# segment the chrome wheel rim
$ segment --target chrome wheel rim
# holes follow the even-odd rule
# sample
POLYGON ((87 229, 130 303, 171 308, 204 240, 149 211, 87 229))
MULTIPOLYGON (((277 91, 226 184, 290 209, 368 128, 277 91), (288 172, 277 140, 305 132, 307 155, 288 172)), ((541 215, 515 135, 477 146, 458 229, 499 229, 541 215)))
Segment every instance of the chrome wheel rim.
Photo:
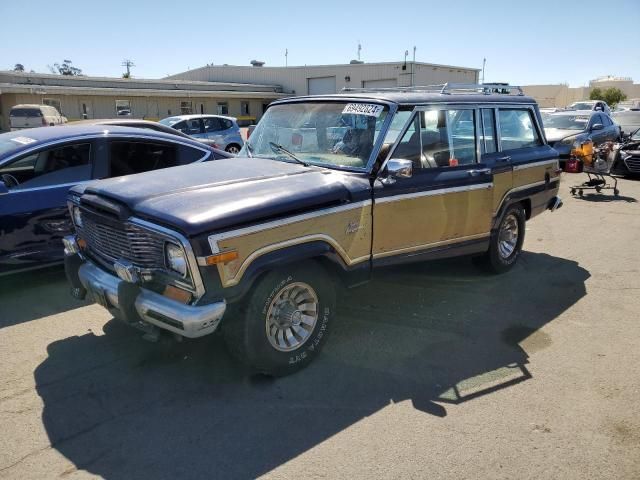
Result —
POLYGON ((310 338, 318 319, 318 298, 313 288, 304 282, 296 282, 283 287, 273 298, 266 313, 266 334, 270 343, 276 350, 286 352, 298 349, 310 338))
POLYGON ((519 230, 517 217, 513 214, 509 214, 503 221, 500 228, 498 243, 498 250, 501 257, 505 259, 509 258, 515 250, 518 240, 519 230))
POLYGON ((239 148, 235 146, 230 146, 232 147, 228 147, 227 151, 230 153, 235 154, 237 154, 240 150, 239 148))

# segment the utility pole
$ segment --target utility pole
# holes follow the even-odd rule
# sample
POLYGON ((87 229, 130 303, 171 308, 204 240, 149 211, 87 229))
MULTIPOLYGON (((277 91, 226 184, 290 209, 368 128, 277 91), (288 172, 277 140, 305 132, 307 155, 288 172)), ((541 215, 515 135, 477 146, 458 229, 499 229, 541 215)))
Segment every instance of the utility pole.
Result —
POLYGON ((135 65, 132 60, 126 59, 122 61, 122 66, 125 66, 127 71, 126 72, 126 77, 124 78, 130 78, 130 68, 135 66, 135 65))
POLYGON ((357 56, 358 61, 362 60, 361 59, 361 53, 362 47, 360 41, 358 41, 357 56))
POLYGON ((411 86, 415 86, 415 70, 414 72, 415 67, 416 55, 416 51, 417 47, 415 45, 413 48, 413 57, 411 73, 411 86))
POLYGON ((289 48, 285 49, 285 67, 289 66, 288 65, 288 49, 289 48))
POLYGON ((482 82, 480 83, 484 84, 485 82, 485 72, 486 58, 483 58, 482 75, 482 82))

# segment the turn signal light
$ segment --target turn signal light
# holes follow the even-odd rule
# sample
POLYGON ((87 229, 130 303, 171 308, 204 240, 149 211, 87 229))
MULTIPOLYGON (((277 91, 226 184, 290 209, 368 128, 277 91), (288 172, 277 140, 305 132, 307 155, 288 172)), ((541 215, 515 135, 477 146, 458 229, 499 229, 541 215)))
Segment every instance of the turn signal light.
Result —
POLYGON ((163 294, 164 296, 184 304, 190 303, 192 297, 191 293, 187 291, 171 285, 167 285, 164 290, 163 294))
POLYGON ((230 250, 206 257, 205 258, 205 264, 209 266, 209 265, 213 265, 221 263, 227 263, 237 259, 238 258, 238 254, 237 250, 230 250))

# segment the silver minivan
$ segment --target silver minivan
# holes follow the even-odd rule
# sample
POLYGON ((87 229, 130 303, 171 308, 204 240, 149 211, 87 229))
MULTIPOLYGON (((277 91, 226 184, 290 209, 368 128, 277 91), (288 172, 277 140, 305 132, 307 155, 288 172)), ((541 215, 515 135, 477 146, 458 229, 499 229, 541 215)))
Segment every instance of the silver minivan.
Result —
POLYGON ((60 125, 67 123, 67 118, 61 115, 55 107, 47 105, 27 104, 21 104, 13 107, 10 112, 10 127, 11 131, 29 128, 60 125))

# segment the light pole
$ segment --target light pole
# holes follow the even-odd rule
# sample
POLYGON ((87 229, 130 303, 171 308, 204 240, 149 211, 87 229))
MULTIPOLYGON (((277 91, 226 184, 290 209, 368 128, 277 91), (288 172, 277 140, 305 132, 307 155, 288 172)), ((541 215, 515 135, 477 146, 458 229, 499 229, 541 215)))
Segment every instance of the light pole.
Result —
POLYGON ((483 58, 482 75, 482 82, 480 83, 484 84, 485 82, 485 72, 486 58, 483 58))

